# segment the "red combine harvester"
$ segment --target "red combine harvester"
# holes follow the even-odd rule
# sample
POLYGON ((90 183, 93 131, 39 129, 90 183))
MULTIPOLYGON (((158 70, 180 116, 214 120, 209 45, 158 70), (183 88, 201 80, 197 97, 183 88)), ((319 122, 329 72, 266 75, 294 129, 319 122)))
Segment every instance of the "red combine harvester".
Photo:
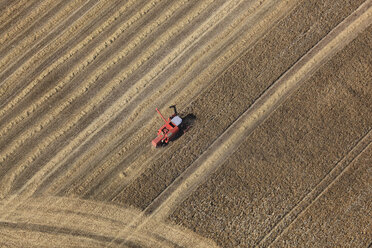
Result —
POLYGON ((157 107, 156 110, 164 121, 165 123, 158 131, 158 136, 153 140, 152 141, 152 145, 155 147, 159 147, 160 145, 164 145, 168 143, 170 141, 177 137, 177 136, 181 130, 181 128, 182 118, 178 116, 176 110, 175 106, 170 106, 170 108, 174 108, 175 113, 170 117, 169 117, 167 121, 161 114, 157 107))

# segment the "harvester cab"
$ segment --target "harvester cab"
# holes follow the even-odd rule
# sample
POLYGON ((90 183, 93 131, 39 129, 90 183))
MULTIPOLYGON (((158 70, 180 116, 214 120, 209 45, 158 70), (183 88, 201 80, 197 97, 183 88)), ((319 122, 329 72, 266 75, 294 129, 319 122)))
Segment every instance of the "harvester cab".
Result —
POLYGON ((180 127, 182 122, 182 118, 178 116, 176 109, 175 105, 169 107, 174 109, 174 114, 166 120, 162 115, 158 109, 157 107, 156 110, 165 123, 162 127, 158 129, 158 133, 156 138, 152 140, 152 145, 155 147, 159 147, 160 145, 164 145, 166 144, 177 137, 180 131, 180 127))

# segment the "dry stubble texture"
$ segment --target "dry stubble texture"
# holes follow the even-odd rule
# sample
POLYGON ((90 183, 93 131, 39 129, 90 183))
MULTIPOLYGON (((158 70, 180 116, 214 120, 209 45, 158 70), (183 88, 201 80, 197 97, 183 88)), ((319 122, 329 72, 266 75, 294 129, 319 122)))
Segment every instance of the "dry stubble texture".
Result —
MULTIPOLYGON (((172 220, 214 240, 221 246, 252 246, 260 242, 269 231, 320 182, 372 127, 372 118, 370 114, 372 103, 372 89, 370 83, 372 81, 371 26, 326 64, 280 107, 260 126, 254 131, 238 149, 211 178, 208 182, 198 188, 171 216, 172 220)), ((349 220, 358 233, 366 230, 355 220, 349 220)), ((340 233, 340 237, 347 243, 349 236, 340 233)), ((359 197, 357 192, 352 197, 359 197)))
POLYGON ((274 246, 297 247, 306 247, 327 246, 327 244, 331 244, 336 247, 348 246, 351 247, 366 247, 372 242, 372 214, 370 210, 372 209, 372 189, 371 185, 372 181, 372 144, 359 156, 333 185, 312 205, 301 215, 279 239, 274 242, 274 246))

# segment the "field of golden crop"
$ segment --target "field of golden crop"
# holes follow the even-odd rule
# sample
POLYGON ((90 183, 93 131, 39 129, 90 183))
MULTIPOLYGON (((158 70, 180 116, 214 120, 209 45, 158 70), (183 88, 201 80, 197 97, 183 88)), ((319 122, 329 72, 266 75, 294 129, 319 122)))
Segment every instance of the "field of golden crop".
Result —
POLYGON ((108 1, 86 0, 50 1, 0 0, 0 223, 0 247, 269 247, 367 247, 372 245, 372 112, 372 0, 285 0, 179 0, 108 1), (192 126, 184 135, 162 148, 151 148, 151 142, 162 122, 155 112, 157 106, 166 117, 171 114, 170 105, 176 105, 181 116, 196 116, 192 126))

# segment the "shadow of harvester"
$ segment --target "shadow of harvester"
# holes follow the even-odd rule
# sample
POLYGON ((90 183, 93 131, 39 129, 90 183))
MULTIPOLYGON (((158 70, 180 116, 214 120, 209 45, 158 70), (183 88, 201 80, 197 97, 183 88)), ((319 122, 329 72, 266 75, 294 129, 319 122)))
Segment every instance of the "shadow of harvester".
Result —
POLYGON ((171 141, 174 141, 178 139, 192 127, 196 119, 195 115, 191 113, 184 115, 178 113, 175 104, 169 107, 174 109, 174 114, 166 120, 161 114, 157 108, 156 109, 159 114, 163 119, 165 123, 158 131, 158 135, 152 142, 153 146, 157 147, 164 146, 171 141))

